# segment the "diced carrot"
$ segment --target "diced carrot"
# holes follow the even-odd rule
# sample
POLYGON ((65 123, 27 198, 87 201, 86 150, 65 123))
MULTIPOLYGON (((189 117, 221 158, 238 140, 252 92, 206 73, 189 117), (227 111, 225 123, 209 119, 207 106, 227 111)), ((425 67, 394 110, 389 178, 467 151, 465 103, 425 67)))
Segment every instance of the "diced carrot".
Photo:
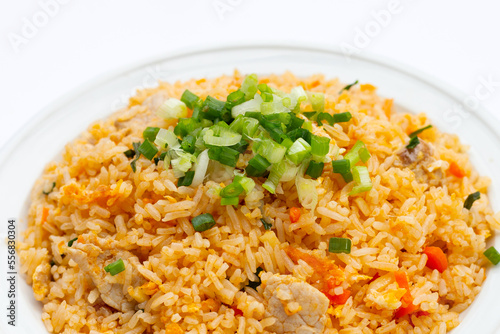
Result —
POLYGON ((392 110, 393 104, 393 99, 385 99, 383 104, 382 109, 388 118, 390 115, 392 110))
POLYGON ((234 306, 231 306, 231 310, 232 308, 234 312, 234 316, 242 316, 243 314, 243 312, 239 309, 238 309, 236 305, 232 305, 234 306))
POLYGON ((450 163, 449 170, 452 175, 458 177, 458 178, 462 178, 466 176, 466 174, 464 170, 455 162, 454 161, 450 163))
POLYGON ((49 213, 49 208, 45 207, 43 209, 41 221, 41 224, 45 223, 48 217, 49 213))
POLYGON ((442 273, 447 269, 448 265, 447 259, 445 254, 444 253, 441 248, 432 246, 428 247, 426 247, 423 252, 427 255, 428 259, 426 265, 429 268, 433 270, 435 269, 442 273))
POLYGON ((416 314, 417 317, 425 316, 428 316, 430 313, 429 312, 420 310, 420 312, 419 310, 416 314))
POLYGON ((374 86, 370 84, 360 84, 360 90, 363 91, 375 91, 377 88, 374 86))
POLYGON ((292 223, 296 223, 299 219, 301 215, 301 213, 300 209, 296 207, 292 207, 290 210, 290 219, 292 223))
POLYGON ((401 298, 403 305, 402 307, 406 307, 413 303, 413 297, 412 297, 410 292, 409 285, 406 273, 401 271, 396 271, 398 272, 394 272, 395 281, 396 281, 399 287, 399 288, 403 288, 406 289, 406 293, 401 298))
POLYGON ((401 307, 395 312, 394 316, 395 318, 399 318, 412 313, 416 311, 418 308, 418 306, 417 306, 412 303, 411 303, 406 307, 401 307))
POLYGON ((338 305, 342 305, 346 303, 350 296, 350 291, 346 289, 344 289, 342 294, 338 295, 331 294, 328 292, 323 291, 323 292, 330 301, 330 304, 334 306, 338 305))

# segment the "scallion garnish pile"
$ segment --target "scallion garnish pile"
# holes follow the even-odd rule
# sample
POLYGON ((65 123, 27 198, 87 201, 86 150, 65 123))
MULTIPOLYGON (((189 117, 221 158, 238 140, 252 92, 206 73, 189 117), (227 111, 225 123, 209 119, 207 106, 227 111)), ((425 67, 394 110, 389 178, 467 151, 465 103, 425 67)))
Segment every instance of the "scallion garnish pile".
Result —
MULTIPOLYGON (((312 121, 321 126, 325 122, 331 125, 351 121, 352 115, 348 112, 333 114, 325 112, 325 95, 319 92, 307 92, 300 86, 294 88, 288 94, 259 82, 256 74, 245 77, 239 89, 229 94, 224 102, 209 96, 204 100, 186 89, 180 100, 171 98, 164 102, 156 113, 164 119, 179 119, 173 131, 149 126, 143 133, 144 143, 134 143, 133 148, 124 154, 129 158, 134 158, 130 166, 136 172, 136 161, 141 155, 157 164, 162 159, 166 169, 171 166, 180 186, 198 186, 205 180, 210 162, 232 171, 232 182, 220 190, 221 204, 238 206, 241 195, 250 193, 255 186, 254 178, 260 177, 265 178, 261 186, 273 195, 279 183, 295 180, 299 201, 305 208, 313 209, 317 204, 316 179, 322 175, 325 164, 340 157, 330 153, 336 146, 330 143, 330 138, 312 134, 312 121), (250 158, 243 161, 236 167, 242 154, 251 154, 250 158), (307 112, 302 109, 302 103, 311 105, 307 112), (188 108, 193 111, 190 118, 188 108)), ((371 189, 371 182, 366 166, 355 166, 360 160, 364 163, 371 157, 363 142, 358 141, 344 158, 332 162, 334 172, 341 174, 346 182, 356 181, 351 194, 357 194, 371 189)))

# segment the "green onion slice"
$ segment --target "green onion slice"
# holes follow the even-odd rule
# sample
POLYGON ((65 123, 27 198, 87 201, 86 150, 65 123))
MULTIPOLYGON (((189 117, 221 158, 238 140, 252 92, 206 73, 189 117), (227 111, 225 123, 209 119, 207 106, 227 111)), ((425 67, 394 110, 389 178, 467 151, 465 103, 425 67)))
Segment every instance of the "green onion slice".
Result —
POLYGON ((186 89, 182 95, 181 98, 181 100, 188 108, 193 109, 195 105, 195 103, 199 101, 200 99, 199 97, 188 90, 186 89))
POLYGON ((206 214, 201 214, 191 220, 194 230, 198 232, 202 232, 207 230, 213 227, 216 223, 213 217, 210 213, 204 213, 206 214))
POLYGON ((147 127, 143 132, 143 137, 144 139, 148 139, 149 141, 154 142, 158 133, 160 129, 161 128, 155 127, 147 127))
POLYGON ((195 171, 187 171, 184 176, 179 178, 178 181, 177 185, 178 187, 183 186, 189 186, 192 184, 195 173, 195 171))
POLYGON ((104 269, 106 272, 110 273, 111 276, 114 276, 124 271, 125 269, 125 265, 122 259, 118 259, 118 260, 106 266, 104 269))
POLYGON ((73 244, 76 240, 77 242, 78 237, 70 240, 69 239, 68 246, 68 247, 72 247, 73 244))
POLYGON ((345 90, 347 91, 355 85, 358 84, 358 80, 356 80, 356 81, 348 85, 347 85, 340 90, 339 93, 340 94, 345 90))
POLYGON ((368 168, 365 166, 356 166, 352 168, 352 172, 353 178, 356 184, 349 194, 349 195, 353 195, 357 194, 371 190, 372 186, 372 183, 369 175, 368 168))
POLYGON ((497 265, 499 262, 500 264, 500 253, 494 248, 496 247, 491 246, 483 253, 488 259, 492 264, 497 265))
POLYGON ((263 218, 260 219, 266 231, 267 230, 271 230, 272 226, 272 224, 265 222, 267 221, 263 218))
POLYGON ((467 208, 465 209, 470 210, 474 202, 480 199, 480 192, 478 191, 468 195, 468 196, 464 202, 464 208, 467 208))
POLYGON ((235 197, 227 197, 221 198, 221 205, 229 205, 238 206, 239 202, 239 197, 237 196, 235 197))
POLYGON ((234 182, 233 182, 222 189, 219 194, 222 198, 236 197, 240 195, 240 194, 244 192, 244 188, 243 187, 240 183, 234 182))
POLYGON ((140 146, 138 150, 146 159, 151 160, 155 157, 158 152, 158 150, 156 147, 150 140, 146 139, 145 140, 140 146))
POLYGON ((420 145, 420 141, 418 137, 416 135, 415 137, 411 137, 409 144, 405 147, 408 149, 414 149, 419 143, 420 145))
POLYGON ((310 176, 313 179, 317 179, 322 174, 324 167, 324 163, 322 162, 317 162, 312 160, 309 164, 309 165, 306 171, 306 175, 310 176))
POLYGON ((351 240, 347 238, 343 238, 333 237, 329 239, 329 252, 332 253, 343 253, 350 254, 351 250, 351 240))

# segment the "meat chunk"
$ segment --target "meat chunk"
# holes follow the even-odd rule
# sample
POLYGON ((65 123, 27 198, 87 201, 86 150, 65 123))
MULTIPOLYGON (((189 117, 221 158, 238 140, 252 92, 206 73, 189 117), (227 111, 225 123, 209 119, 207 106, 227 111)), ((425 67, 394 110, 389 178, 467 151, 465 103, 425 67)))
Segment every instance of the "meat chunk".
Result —
POLYGON ((127 251, 118 249, 114 240, 110 239, 109 240, 98 238, 92 235, 87 235, 82 237, 86 242, 75 242, 72 247, 68 247, 67 253, 73 261, 77 263, 79 270, 85 274, 93 283, 100 293, 100 296, 104 303, 115 309, 125 312, 133 310, 136 303, 130 298, 124 289, 125 276, 112 276, 104 270, 105 266, 119 259, 123 260, 126 266, 130 266, 132 273, 132 279, 130 283, 133 287, 140 286, 146 282, 135 267, 133 263, 136 258, 133 254, 127 251))
POLYGON ((434 147, 430 144, 421 139, 420 138, 420 143, 413 149, 404 148, 397 154, 399 158, 394 164, 395 167, 402 168, 410 168, 415 174, 416 180, 419 182, 425 182, 432 186, 439 186, 444 175, 443 170, 448 167, 448 163, 440 159, 436 156, 434 147))
POLYGON ((274 317, 276 320, 274 324, 267 329, 278 334, 307 333, 322 333, 327 321, 327 311, 329 304, 328 298, 318 290, 309 284, 289 275, 273 275, 269 273, 262 275, 262 294, 267 303, 266 317, 274 317))

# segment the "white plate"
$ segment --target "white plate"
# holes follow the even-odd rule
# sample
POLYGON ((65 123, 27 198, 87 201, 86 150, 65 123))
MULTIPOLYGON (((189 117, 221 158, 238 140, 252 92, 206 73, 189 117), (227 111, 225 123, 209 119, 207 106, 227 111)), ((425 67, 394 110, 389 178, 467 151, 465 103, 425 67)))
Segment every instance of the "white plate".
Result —
MULTIPOLYGON (((302 47, 289 45, 240 45, 190 51, 173 55, 124 69, 116 73, 108 74, 63 97, 39 113, 37 117, 0 152, 0 213, 1 239, 5 240, 7 218, 14 217, 20 219, 18 232, 24 228, 29 195, 32 185, 47 163, 59 154, 67 142, 73 139, 95 120, 105 117, 118 107, 123 105, 135 89, 153 86, 158 78, 167 81, 186 80, 191 78, 214 77, 224 74, 231 74, 236 67, 243 73, 280 73, 289 70, 300 76, 321 73, 328 77, 339 77, 343 82, 350 83, 357 79, 375 84, 380 95, 393 98, 398 109, 413 112, 426 112, 433 124, 443 131, 458 134, 463 142, 469 144, 473 163, 480 173, 491 177, 490 197, 495 210, 500 209, 500 176, 493 172, 500 170, 500 139, 496 132, 500 128, 489 114, 479 106, 473 110, 464 106, 462 114, 457 112, 457 106, 463 105, 464 101, 475 102, 473 98, 458 93, 452 88, 436 79, 387 60, 372 56, 354 56, 347 58, 339 50, 313 46, 302 47)), ((31 288, 18 276, 17 329, 6 325, 6 245, 1 242, 0 277, 0 328, 7 333, 47 333, 41 321, 41 304, 34 300, 31 288)), ((494 333, 500 325, 500 319, 497 315, 497 304, 500 299, 500 289, 496 288, 500 273, 500 268, 494 268, 489 271, 482 291, 472 305, 463 315, 462 324, 452 333, 494 333)), ((500 242, 497 234, 493 243, 498 246, 500 242)))

